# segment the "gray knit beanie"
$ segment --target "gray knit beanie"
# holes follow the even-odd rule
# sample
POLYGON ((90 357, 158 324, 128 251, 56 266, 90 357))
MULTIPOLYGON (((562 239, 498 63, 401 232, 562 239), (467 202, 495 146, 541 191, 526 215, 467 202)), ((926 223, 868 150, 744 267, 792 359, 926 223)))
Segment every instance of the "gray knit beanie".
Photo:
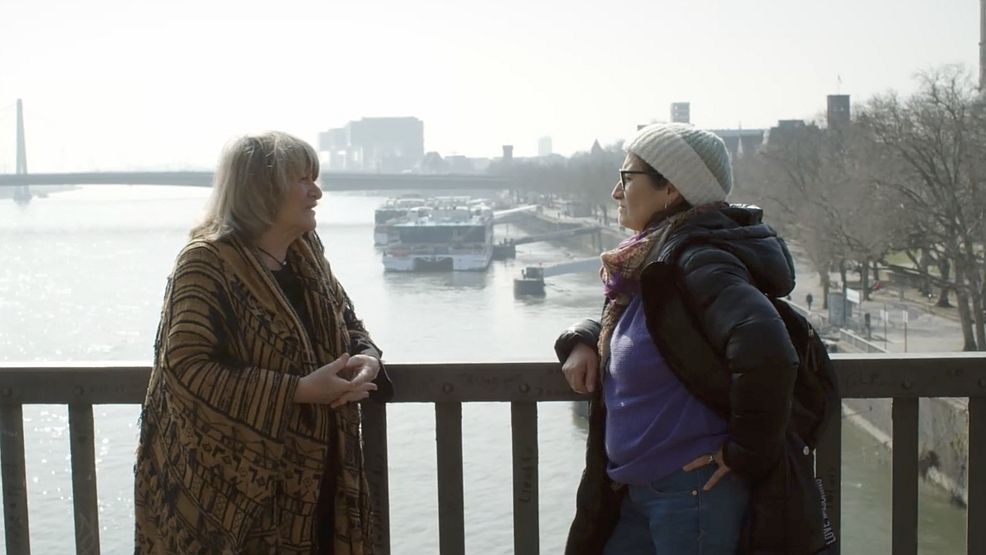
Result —
POLYGON ((728 152, 723 141, 713 133, 680 123, 657 123, 644 127, 626 144, 625 149, 638 157, 664 176, 693 207, 725 200, 732 189, 732 169, 728 152))

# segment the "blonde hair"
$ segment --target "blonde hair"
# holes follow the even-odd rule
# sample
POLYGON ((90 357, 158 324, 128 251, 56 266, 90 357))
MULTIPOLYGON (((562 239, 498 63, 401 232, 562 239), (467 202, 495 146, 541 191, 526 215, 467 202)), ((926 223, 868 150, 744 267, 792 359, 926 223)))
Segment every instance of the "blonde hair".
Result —
POLYGON ((295 182, 306 177, 317 179, 320 167, 317 154, 311 145, 287 133, 273 131, 255 135, 247 135, 234 140, 225 147, 214 176, 212 192, 203 221, 193 228, 189 236, 194 239, 220 239, 233 236, 246 240, 253 240, 273 224, 286 193, 295 182))

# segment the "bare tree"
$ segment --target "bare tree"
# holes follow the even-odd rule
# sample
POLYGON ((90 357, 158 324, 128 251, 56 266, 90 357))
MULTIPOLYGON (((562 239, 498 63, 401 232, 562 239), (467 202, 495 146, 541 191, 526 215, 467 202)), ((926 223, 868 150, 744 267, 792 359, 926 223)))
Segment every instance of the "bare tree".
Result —
POLYGON ((615 143, 603 148, 597 141, 588 152, 577 152, 569 158, 550 163, 537 160, 514 160, 509 165, 499 162, 491 166, 490 172, 511 176, 517 190, 559 195, 572 200, 576 200, 601 211, 604 222, 608 223, 608 207, 612 204, 611 191, 618 178, 617 171, 622 163, 625 153, 622 148, 622 143, 615 143))
POLYGON ((622 143, 615 143, 604 148, 596 141, 588 153, 576 153, 568 162, 568 173, 572 186, 577 192, 577 197, 596 209, 601 211, 604 223, 608 223, 608 209, 614 202, 611 196, 612 190, 619 176, 618 171, 625 157, 625 153, 622 148, 622 143))
POLYGON ((756 156, 748 156, 737 162, 737 173, 740 181, 760 184, 756 194, 770 210, 771 221, 800 246, 818 274, 823 288, 823 306, 827 306, 831 270, 839 269, 846 284, 848 269, 855 262, 860 269, 861 283, 864 296, 868 298, 870 290, 868 269, 871 262, 881 259, 889 247, 890 228, 894 219, 875 207, 882 196, 881 190, 864 188, 861 178, 860 160, 855 154, 860 138, 852 126, 830 129, 822 129, 813 124, 774 128, 767 143, 756 156))
POLYGON ((916 246, 924 251, 938 269, 937 275, 932 275, 926 264, 923 271, 939 285, 954 287, 967 350, 986 350, 986 329, 984 325, 984 302, 986 298, 983 254, 986 208, 985 173, 983 157, 986 152, 986 134, 983 99, 977 94, 968 72, 959 66, 947 66, 919 75, 919 91, 904 100, 892 93, 875 97, 864 105, 858 121, 875 153, 869 160, 871 182, 894 191, 897 204, 905 211, 911 237, 921 237, 923 245, 908 244, 913 261, 920 262, 913 252, 916 246))

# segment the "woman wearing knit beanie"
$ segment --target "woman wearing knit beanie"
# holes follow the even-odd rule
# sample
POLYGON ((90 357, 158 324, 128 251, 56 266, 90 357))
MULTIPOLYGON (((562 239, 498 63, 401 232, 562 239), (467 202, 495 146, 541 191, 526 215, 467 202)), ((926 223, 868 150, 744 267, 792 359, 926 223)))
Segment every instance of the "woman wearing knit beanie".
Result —
POLYGON ((783 322, 769 297, 785 297, 794 287, 794 269, 784 242, 762 221, 760 208, 728 205, 725 201, 732 186, 731 163, 724 143, 712 133, 683 124, 655 124, 642 128, 626 145, 627 154, 611 195, 619 206, 619 222, 636 233, 600 257, 605 306, 600 321, 586 320, 566 329, 554 346, 572 390, 591 395, 587 466, 577 496, 577 513, 567 542, 567 554, 723 554, 740 552, 813 553, 823 548, 821 520, 798 514, 788 503, 764 502, 769 495, 782 498, 793 489, 800 499, 813 485, 810 478, 794 484, 787 466, 789 415, 799 358, 783 322))

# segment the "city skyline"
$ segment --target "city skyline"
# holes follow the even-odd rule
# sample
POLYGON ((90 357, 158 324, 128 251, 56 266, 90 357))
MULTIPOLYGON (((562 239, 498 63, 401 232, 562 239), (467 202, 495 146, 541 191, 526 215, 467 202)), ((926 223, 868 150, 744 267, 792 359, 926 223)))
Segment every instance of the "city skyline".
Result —
POLYGON ((30 171, 75 171, 137 167, 212 167, 224 142, 237 134, 266 129, 284 129, 316 145, 319 133, 363 117, 412 116, 424 121, 425 151, 496 158, 504 144, 514 145, 517 157, 536 155, 539 138, 550 135, 556 154, 587 150, 595 139, 606 145, 629 135, 639 123, 668 119, 671 102, 690 102, 692 123, 705 128, 768 128, 781 119, 811 119, 824 113, 826 94, 850 94, 856 103, 892 88, 905 94, 914 88, 914 73, 946 63, 963 63, 974 80, 978 73, 979 1, 963 0, 944 9, 915 1, 870 0, 861 4, 839 0, 822 5, 792 6, 778 0, 764 0, 755 11, 722 1, 649 3, 625 1, 606 6, 550 0, 532 6, 516 1, 471 7, 446 2, 338 4, 287 2, 272 10, 266 3, 221 1, 200 5, 187 0, 158 5, 106 0, 79 5, 65 0, 7 0, 0 10, 0 171, 14 171, 14 101, 23 97, 30 171))

